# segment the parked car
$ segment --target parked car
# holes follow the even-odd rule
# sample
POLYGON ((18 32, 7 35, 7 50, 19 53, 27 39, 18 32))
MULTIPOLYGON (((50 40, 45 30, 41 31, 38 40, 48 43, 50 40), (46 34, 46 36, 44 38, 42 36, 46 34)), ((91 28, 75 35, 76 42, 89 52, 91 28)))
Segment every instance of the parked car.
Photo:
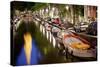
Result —
POLYGON ((74 30, 77 32, 85 32, 88 26, 88 23, 86 22, 82 22, 78 23, 78 24, 74 26, 74 30))
POLYGON ((87 30, 86 28, 86 33, 91 35, 95 35, 96 37, 97 33, 97 22, 95 22, 97 21, 93 22, 89 24, 87 30))

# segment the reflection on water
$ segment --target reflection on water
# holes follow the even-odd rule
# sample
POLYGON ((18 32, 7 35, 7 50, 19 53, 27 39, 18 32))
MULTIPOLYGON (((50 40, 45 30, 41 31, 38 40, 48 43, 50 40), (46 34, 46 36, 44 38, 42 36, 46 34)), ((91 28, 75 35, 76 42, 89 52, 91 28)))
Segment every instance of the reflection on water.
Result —
MULTIPOLYGON (((52 44, 46 39, 46 36, 42 36, 44 35, 38 30, 40 29, 34 26, 31 26, 35 24, 29 24, 30 29, 26 29, 28 30, 29 30, 29 31, 32 35, 32 46, 31 59, 31 63, 29 64, 46 64, 57 63, 61 63, 76 62, 80 62, 84 61, 84 60, 73 56, 68 53, 66 55, 68 56, 66 56, 63 54, 61 53, 63 52, 59 53, 59 49, 58 48, 54 48, 52 44)), ((19 46, 21 48, 19 52, 18 54, 18 52, 19 48, 16 48, 17 54, 14 55, 17 55, 16 64, 17 65, 23 65, 28 64, 26 62, 26 58, 25 54, 24 49, 23 47, 19 46)), ((21 40, 23 35, 23 33, 22 33, 24 29, 24 24, 20 25, 18 33, 20 35, 15 36, 15 38, 18 38, 15 43, 20 41, 20 39, 23 43, 23 40, 21 40)), ((22 43, 17 43, 17 46, 16 47, 21 44, 24 44, 22 43)))
MULTIPOLYGON (((30 62, 31 66, 33 64, 38 64, 40 59, 42 58, 42 56, 39 50, 36 45, 37 45, 34 39, 32 41, 32 49, 31 53, 30 62)), ((26 56, 25 51, 24 47, 23 47, 17 59, 16 64, 17 65, 27 65, 28 64, 27 61, 27 54, 26 56)))
POLYGON ((23 46, 25 54, 27 62, 27 64, 30 64, 31 57, 32 47, 32 37, 30 33, 28 32, 24 34, 24 48, 23 46))

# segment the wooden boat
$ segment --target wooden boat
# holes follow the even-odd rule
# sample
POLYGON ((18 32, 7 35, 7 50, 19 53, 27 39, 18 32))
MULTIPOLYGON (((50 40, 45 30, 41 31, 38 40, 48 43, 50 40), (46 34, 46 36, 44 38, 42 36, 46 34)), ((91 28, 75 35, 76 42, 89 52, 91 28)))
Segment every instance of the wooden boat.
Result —
POLYGON ((80 57, 96 57, 96 49, 91 48, 91 46, 89 42, 77 35, 70 31, 65 31, 61 32, 62 34, 62 39, 64 46, 66 50, 66 51, 75 56, 80 57))

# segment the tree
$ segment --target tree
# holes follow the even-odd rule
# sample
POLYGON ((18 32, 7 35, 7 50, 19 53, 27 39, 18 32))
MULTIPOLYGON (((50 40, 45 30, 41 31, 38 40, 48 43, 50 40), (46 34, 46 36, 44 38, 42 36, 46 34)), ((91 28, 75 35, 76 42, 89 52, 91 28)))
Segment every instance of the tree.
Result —
POLYGON ((74 5, 72 6, 73 12, 73 20, 74 24, 73 22, 74 25, 79 22, 79 16, 84 16, 84 6, 82 5, 78 6, 80 5, 74 5))
POLYGON ((47 3, 35 3, 35 5, 31 8, 33 11, 37 11, 35 10, 39 11, 38 10, 46 8, 48 5, 47 3))

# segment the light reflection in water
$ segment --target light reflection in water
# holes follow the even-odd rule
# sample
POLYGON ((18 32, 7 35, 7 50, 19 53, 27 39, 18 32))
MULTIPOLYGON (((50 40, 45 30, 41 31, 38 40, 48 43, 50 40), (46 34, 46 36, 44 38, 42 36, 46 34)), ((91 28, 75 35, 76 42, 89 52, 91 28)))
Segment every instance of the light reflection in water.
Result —
POLYGON ((26 47, 23 47, 17 59, 17 63, 15 64, 20 65, 25 65, 29 64, 33 65, 34 64, 38 64, 40 59, 41 59, 42 56, 39 50, 38 51, 38 47, 35 45, 37 45, 35 39, 34 41, 34 37, 33 39, 29 33, 25 35, 24 34, 25 45, 24 46, 26 47), (32 40, 32 44, 31 42, 32 40))
POLYGON ((24 35, 24 49, 27 62, 27 64, 30 64, 31 57, 32 45, 32 37, 30 33, 29 32, 25 34, 24 35))

